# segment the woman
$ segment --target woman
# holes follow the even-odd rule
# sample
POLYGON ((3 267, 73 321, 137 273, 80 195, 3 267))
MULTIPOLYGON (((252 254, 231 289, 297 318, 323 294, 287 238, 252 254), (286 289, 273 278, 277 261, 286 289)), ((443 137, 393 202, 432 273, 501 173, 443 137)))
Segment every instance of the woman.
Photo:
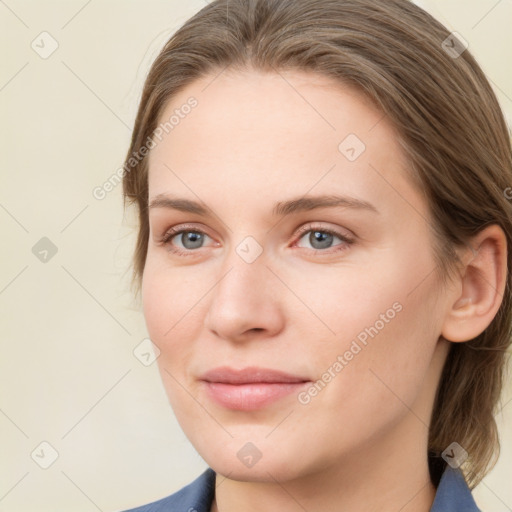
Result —
POLYGON ((494 414, 501 391, 506 351, 511 339, 511 264, 512 208, 506 192, 512 181, 511 147, 505 122, 489 83, 463 43, 419 7, 404 0, 215 0, 190 19, 168 42, 155 61, 146 80, 123 177, 125 198, 138 206, 140 226, 134 261, 135 281, 140 287, 148 333, 160 353, 158 362, 165 389, 181 427, 209 467, 197 480, 174 495, 136 510, 178 510, 223 512, 232 510, 415 511, 478 510, 470 492, 494 462, 499 448, 494 414))

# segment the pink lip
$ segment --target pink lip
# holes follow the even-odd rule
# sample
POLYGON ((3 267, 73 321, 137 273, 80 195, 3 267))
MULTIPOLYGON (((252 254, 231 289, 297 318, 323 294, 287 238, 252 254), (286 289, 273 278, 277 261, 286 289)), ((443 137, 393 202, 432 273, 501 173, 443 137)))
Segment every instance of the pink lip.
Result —
POLYGON ((204 382, 206 391, 211 398, 221 405, 230 409, 246 411, 259 409, 289 394, 297 391, 310 382, 307 378, 289 374, 276 370, 255 367, 251 367, 240 370, 235 370, 228 367, 219 367, 207 372, 201 376, 200 380, 204 382))

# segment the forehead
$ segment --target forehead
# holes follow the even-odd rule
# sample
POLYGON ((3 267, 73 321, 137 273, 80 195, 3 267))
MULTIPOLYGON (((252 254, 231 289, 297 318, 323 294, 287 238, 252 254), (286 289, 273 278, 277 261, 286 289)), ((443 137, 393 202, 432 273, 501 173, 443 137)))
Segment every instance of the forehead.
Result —
MULTIPOLYGON (((304 71, 282 71, 268 73, 252 70, 241 71, 225 70, 218 74, 204 76, 188 85, 170 100, 160 115, 159 122, 161 126, 174 117, 173 129, 165 133, 176 146, 193 136, 197 149, 218 153, 233 153, 236 149, 231 142, 234 135, 245 151, 256 150, 253 156, 264 155, 269 156, 282 149, 284 142, 290 151, 306 152, 307 147, 299 145, 305 140, 310 144, 322 143, 337 148, 339 142, 351 133, 356 134, 364 143, 378 123, 384 128, 388 137, 395 138, 395 133, 385 121, 381 112, 374 107, 368 98, 354 88, 338 83, 326 76, 304 71), (189 111, 185 104, 193 97, 198 104, 188 114, 177 117, 182 109, 189 111)), ((383 130, 379 130, 379 136, 383 136, 383 130)), ((159 154, 158 149, 151 154, 159 154)))
POLYGON ((404 182, 407 166, 396 132, 383 114, 360 92, 322 75, 300 71, 284 71, 265 73, 252 70, 240 72, 227 70, 199 78, 171 98, 158 119, 161 126, 169 125, 149 155, 149 180, 150 196, 168 189, 177 189, 191 195, 185 183, 193 184, 194 191, 204 193, 220 193, 230 187, 237 190, 261 191, 263 197, 274 191, 303 194, 317 183, 325 189, 342 185, 358 195, 383 193, 383 185, 399 191, 408 185, 404 182), (192 108, 185 108, 192 98, 196 105, 192 108))

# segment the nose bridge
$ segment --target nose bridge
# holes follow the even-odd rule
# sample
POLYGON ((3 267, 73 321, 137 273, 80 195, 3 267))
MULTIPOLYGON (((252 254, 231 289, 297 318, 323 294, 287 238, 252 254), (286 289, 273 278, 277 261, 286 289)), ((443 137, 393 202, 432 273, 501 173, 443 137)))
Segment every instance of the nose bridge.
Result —
POLYGON ((253 310, 257 308, 258 303, 265 301, 264 296, 269 288, 267 281, 272 275, 266 266, 266 258, 263 253, 256 255, 253 247, 248 246, 243 242, 234 247, 224 263, 221 278, 214 290, 214 298, 216 303, 221 303, 226 311, 230 309, 237 310, 241 313, 245 310, 253 310))
POLYGON ((246 238, 230 251, 229 255, 224 260, 218 281, 213 289, 206 318, 206 327, 221 337, 235 339, 247 331, 253 329, 265 330, 269 332, 274 332, 279 329, 282 322, 282 314, 278 297, 272 282, 274 277, 272 273, 267 267, 268 262, 263 249, 258 242, 250 237, 246 238))

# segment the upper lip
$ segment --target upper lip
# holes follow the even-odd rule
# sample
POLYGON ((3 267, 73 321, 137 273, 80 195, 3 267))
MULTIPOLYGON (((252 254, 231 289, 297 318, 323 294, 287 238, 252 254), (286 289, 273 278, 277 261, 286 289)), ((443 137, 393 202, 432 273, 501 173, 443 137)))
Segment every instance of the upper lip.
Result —
POLYGON ((211 382, 234 384, 261 383, 296 383, 310 381, 307 378, 286 373, 282 371, 272 369, 256 367, 249 367, 237 370, 229 367, 218 367, 208 371, 201 376, 200 380, 211 382))

